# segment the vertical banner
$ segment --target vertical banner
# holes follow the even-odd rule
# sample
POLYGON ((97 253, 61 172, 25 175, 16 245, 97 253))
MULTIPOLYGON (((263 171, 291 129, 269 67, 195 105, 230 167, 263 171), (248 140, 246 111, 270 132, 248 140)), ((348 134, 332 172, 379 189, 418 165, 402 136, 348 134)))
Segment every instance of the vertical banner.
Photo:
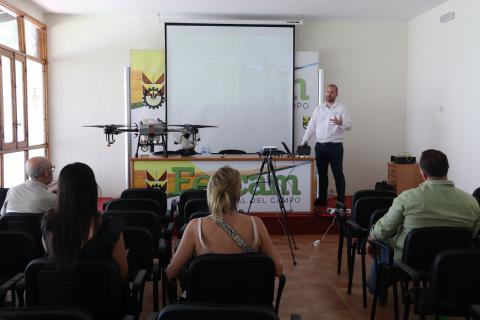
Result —
MULTIPOLYGON (((166 117, 165 88, 165 54, 164 50, 130 50, 130 103, 128 107, 130 114, 130 124, 139 123, 141 120, 144 124, 158 119, 165 121, 166 117)), ((136 139, 131 138, 131 158, 135 154, 137 143, 136 139)), ((146 150, 139 150, 139 154, 151 154, 146 150)))
POLYGON ((319 83, 321 79, 319 71, 319 52, 303 51, 297 51, 295 56, 294 93, 294 129, 295 137, 294 146, 295 150, 300 144, 314 108, 319 104, 319 88, 323 88, 323 83, 319 83))

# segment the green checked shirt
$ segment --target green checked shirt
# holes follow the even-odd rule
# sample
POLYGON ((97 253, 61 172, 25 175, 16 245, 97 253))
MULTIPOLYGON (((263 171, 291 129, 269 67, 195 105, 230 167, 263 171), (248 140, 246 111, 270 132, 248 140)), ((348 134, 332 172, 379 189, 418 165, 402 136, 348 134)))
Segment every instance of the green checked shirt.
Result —
POLYGON ((454 227, 464 227, 472 230, 472 238, 477 232, 480 225, 480 209, 479 204, 475 198, 469 194, 455 187, 453 182, 448 180, 427 180, 418 187, 402 192, 394 201, 386 215, 377 222, 371 229, 370 235, 379 240, 384 240, 394 247, 395 255, 395 260, 401 260, 404 243, 407 234, 413 229, 427 227, 439 227, 443 226, 454 227))

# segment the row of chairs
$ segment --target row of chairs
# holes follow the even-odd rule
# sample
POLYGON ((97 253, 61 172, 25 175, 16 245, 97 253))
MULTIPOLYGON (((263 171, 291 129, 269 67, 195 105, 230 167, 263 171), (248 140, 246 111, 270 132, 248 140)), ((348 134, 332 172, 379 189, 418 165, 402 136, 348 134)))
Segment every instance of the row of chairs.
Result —
MULTIPOLYGON (((401 295, 404 305, 404 319, 408 319, 410 312, 410 304, 414 304, 414 312, 423 316, 427 314, 440 315, 470 316, 469 305, 480 302, 480 295, 472 288, 478 288, 480 280, 472 270, 480 268, 479 249, 472 248, 479 241, 472 240, 471 231, 461 228, 448 228, 442 227, 415 229, 408 236, 405 242, 402 262, 394 262, 393 255, 393 249, 387 243, 375 240, 371 241, 374 252, 377 275, 376 289, 372 304, 371 319, 375 319, 376 307, 379 299, 378 292, 380 283, 389 283, 393 287, 394 309, 394 318, 399 320, 397 284, 400 283, 401 295), (458 270, 462 275, 453 282, 448 283, 446 274, 455 274, 458 270), (474 267, 467 268, 462 272, 462 262, 469 259, 474 267), (387 253, 388 261, 380 261, 378 254, 382 250, 387 253), (452 294, 462 288, 462 295, 456 295, 454 299, 447 300, 452 294), (449 308, 440 308, 438 303, 450 301, 449 308), (413 284, 413 288, 409 289, 408 284, 413 284), (444 273, 447 269, 451 273, 444 273), (457 287, 453 286, 456 280, 457 287)), ((354 194, 352 201, 352 213, 349 217, 341 207, 336 212, 339 230, 339 239, 337 273, 341 272, 343 244, 345 238, 347 242, 348 294, 351 292, 356 253, 361 256, 363 306, 367 308, 367 290, 365 260, 366 256, 366 246, 370 229, 388 210, 396 196, 395 192, 380 190, 363 190, 354 194)), ((473 195, 479 197, 480 188, 475 191, 473 195)))
MULTIPOLYGON (((53 261, 42 258, 30 261, 43 255, 43 252, 26 252, 23 260, 17 259, 13 253, 19 254, 22 250, 14 249, 10 251, 0 249, 0 255, 5 252, 5 259, 1 261, 20 261, 19 265, 13 266, 6 276, 1 275, 1 304, 9 291, 13 303, 27 306, 75 304, 86 307, 96 318, 118 318, 126 313, 137 319, 142 307, 144 282, 149 280, 153 281, 153 299, 154 311, 159 311, 159 281, 163 284, 162 302, 165 307, 168 287, 163 270, 170 260, 172 251, 171 238, 173 225, 172 219, 177 222, 177 233, 181 234, 182 227, 194 216, 208 214, 205 191, 189 191, 181 195, 179 201, 172 203, 172 211, 166 210, 166 196, 154 190, 125 190, 119 198, 106 203, 103 215, 121 218, 126 222, 123 231, 128 254, 129 270, 129 293, 120 296, 124 303, 115 302, 122 291, 112 275, 115 271, 116 266, 89 265, 86 261, 78 265, 78 275, 71 279, 66 279, 56 272, 53 261), (87 274, 99 274, 101 278, 91 282, 87 281, 87 274), (94 284, 102 284, 100 288, 111 288, 106 292, 92 288, 94 284), (126 300, 128 309, 124 310, 115 309, 115 306, 124 305, 126 300), (112 271, 111 275, 106 271, 92 271, 97 267, 112 271), (25 291, 25 301, 15 302, 15 297, 22 298, 25 291), (96 295, 88 292, 100 293, 101 297, 96 295), (53 286, 58 290, 50 290, 53 286), (108 299, 106 303, 102 298, 108 299)), ((272 261, 269 257, 261 255, 241 255, 237 257, 202 256, 191 265, 188 301, 206 301, 210 303, 247 303, 254 302, 263 306, 266 301, 270 301, 269 311, 278 310, 282 290, 285 283, 285 277, 281 276, 275 306, 272 306, 275 274, 272 261), (214 279, 205 280, 213 267, 201 267, 209 264, 209 260, 218 270, 214 274, 222 274, 226 277, 216 284, 224 287, 228 278, 241 288, 241 295, 225 300, 226 296, 210 296, 218 291, 214 279), (230 259, 241 259, 242 262, 231 260, 234 265, 245 265, 241 270, 232 266, 225 268, 220 265, 229 263, 230 259), (253 289, 244 285, 250 281, 256 285, 253 289), (246 272, 248 264, 252 266, 252 272, 246 272), (241 297, 251 297, 251 300, 242 300, 241 297), (236 270, 233 274, 224 270, 236 270), (255 275, 253 279, 249 279, 248 275, 255 275), (197 270, 204 270, 195 276, 197 270), (241 279, 241 273, 248 277, 241 279), (202 296, 209 297, 202 300, 202 296), (265 284, 266 278, 270 281, 265 284)), ((0 223, 4 228, 17 231, 0 231, 5 234, 13 233, 18 237, 26 239, 24 247, 30 249, 41 246, 40 220, 38 215, 16 213, 2 217, 0 223)), ((0 241, 0 245, 23 242, 10 238, 0 241)), ((2 263, 0 271, 7 270, 2 263)), ((229 286, 220 291, 228 290, 229 286)))

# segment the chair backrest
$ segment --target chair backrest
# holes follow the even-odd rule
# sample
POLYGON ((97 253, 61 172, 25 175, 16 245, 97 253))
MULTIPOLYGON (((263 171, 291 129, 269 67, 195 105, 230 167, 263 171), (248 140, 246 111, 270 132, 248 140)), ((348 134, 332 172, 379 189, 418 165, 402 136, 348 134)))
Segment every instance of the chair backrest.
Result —
POLYGON ((127 256, 130 278, 132 281, 139 270, 144 269, 151 274, 153 267, 153 261, 154 257, 153 252, 153 238, 150 232, 146 228, 125 226, 122 230, 123 236, 124 236, 125 246, 128 251, 128 256, 127 256))
POLYGON ((432 273, 431 292, 434 304, 434 308, 439 309, 443 306, 453 307, 457 311, 459 316, 469 316, 469 309, 471 304, 480 304, 480 279, 479 275, 480 265, 480 251, 477 249, 455 249, 442 252, 435 259, 433 264, 432 273))
POLYGON ((50 261, 46 257, 33 260, 27 267, 25 273, 26 306, 74 306, 86 309, 96 319, 121 319, 124 314, 126 309, 125 292, 125 288, 117 266, 114 262, 106 261, 83 261, 79 262, 71 274, 66 275, 57 271, 54 260, 50 261))
POLYGON ((199 319, 218 320, 278 320, 277 315, 269 308, 260 306, 242 305, 229 305, 209 304, 187 303, 170 304, 162 309, 156 320, 195 320, 199 319))
POLYGON ((0 209, 3 206, 6 196, 8 192, 9 188, 0 188, 0 209))
POLYGON ((35 252, 33 237, 23 232, 11 231, 0 231, 0 284, 9 279, 18 273, 24 272, 25 269, 29 262, 35 258, 35 252))
MULTIPOLYGON (((147 229, 151 234, 154 242, 158 244, 158 240, 160 236, 159 220, 157 215, 152 211, 140 210, 128 209, 130 210, 118 209, 114 209, 112 210, 107 210, 103 212, 103 216, 106 217, 112 216, 113 217, 122 219, 125 223, 125 227, 137 227, 147 229)), ((112 206, 115 207, 116 203, 112 206)))
POLYGON ((218 152, 220 154, 246 154, 246 151, 238 149, 225 149, 218 152))
POLYGON ((211 254, 199 256, 192 260, 188 269, 186 285, 187 301, 206 303, 263 305, 272 308, 275 282, 275 269, 273 261, 269 256, 259 253, 252 253, 250 254, 211 254))
POLYGON ((357 200, 354 205, 352 215, 352 219, 363 227, 368 229, 370 226, 370 218, 373 213, 377 210, 382 209, 388 209, 392 205, 394 198, 392 197, 375 197, 363 197, 357 200))
POLYGON ((110 201, 107 205, 106 209, 107 211, 118 210, 125 210, 129 211, 133 210, 138 211, 147 211, 154 212, 158 218, 159 224, 163 224, 165 221, 166 208, 159 205, 157 201, 150 199, 115 199, 110 201))
POLYGON ((207 211, 197 211, 193 213, 191 214, 193 215, 190 215, 189 221, 193 220, 193 219, 205 217, 209 216, 211 214, 207 211))
POLYGON ((472 234, 470 230, 464 228, 444 227, 430 227, 428 228, 420 228, 414 229, 406 236, 403 250, 402 259, 404 263, 417 270, 424 272, 430 272, 434 260, 438 254, 446 250, 470 247, 472 242, 472 234))
POLYGON ((184 223, 188 222, 183 220, 184 214, 184 209, 185 205, 189 200, 196 199, 207 199, 207 194, 206 190, 193 189, 189 189, 182 192, 179 197, 178 206, 178 227, 181 227, 184 223))
POLYGON ((391 197, 395 198, 397 195, 394 191, 386 190, 374 190, 367 189, 363 190, 360 190, 354 193, 352 199, 352 208, 354 208, 356 201, 357 201, 362 198, 367 197, 391 197))
POLYGON ((43 215, 36 213, 5 213, 0 219, 0 230, 10 231, 14 231, 23 232, 29 234, 33 238, 35 251, 34 253, 35 257, 43 256, 45 252, 43 246, 42 241, 41 220, 43 215))
POLYGON ((81 309, 71 308, 64 307, 64 308, 59 307, 53 308, 44 307, 42 308, 14 308, 0 309, 0 320, 93 320, 93 318, 87 313, 81 309))
POLYGON ((162 208, 167 208, 167 196, 164 190, 157 189, 153 188, 132 188, 124 190, 121 194, 121 199, 149 199, 154 200, 158 202, 162 208))
POLYGON ((187 201, 184 207, 184 215, 183 219, 186 224, 190 219, 190 217, 193 213, 198 212, 208 212, 209 210, 207 199, 203 198, 205 199, 191 199, 187 201))
POLYGON ((385 215, 388 211, 388 209, 386 208, 382 209, 375 210, 372 214, 371 213, 369 225, 372 226, 385 215))

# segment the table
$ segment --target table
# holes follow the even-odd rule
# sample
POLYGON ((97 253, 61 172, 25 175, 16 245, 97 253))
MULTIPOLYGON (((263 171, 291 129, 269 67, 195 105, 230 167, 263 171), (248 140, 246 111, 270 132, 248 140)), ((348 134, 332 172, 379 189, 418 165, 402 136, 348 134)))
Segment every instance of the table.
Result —
MULTIPOLYGON (((228 165, 240 171, 242 184, 242 194, 238 208, 247 211, 259 173, 263 158, 255 154, 237 155, 198 155, 187 157, 183 157, 175 155, 167 158, 160 156, 147 156, 130 159, 130 188, 144 188, 148 187, 163 188, 167 193, 169 202, 173 199, 178 197, 183 190, 206 188, 210 176, 220 167, 228 165)), ((314 157, 306 157, 277 156, 273 158, 275 170, 279 183, 279 187, 285 203, 286 210, 295 213, 311 213, 316 187, 316 175, 314 171, 314 157)), ((278 199, 273 184, 273 179, 268 179, 265 166, 265 173, 260 177, 258 187, 252 202, 251 213, 279 213, 278 199)))

